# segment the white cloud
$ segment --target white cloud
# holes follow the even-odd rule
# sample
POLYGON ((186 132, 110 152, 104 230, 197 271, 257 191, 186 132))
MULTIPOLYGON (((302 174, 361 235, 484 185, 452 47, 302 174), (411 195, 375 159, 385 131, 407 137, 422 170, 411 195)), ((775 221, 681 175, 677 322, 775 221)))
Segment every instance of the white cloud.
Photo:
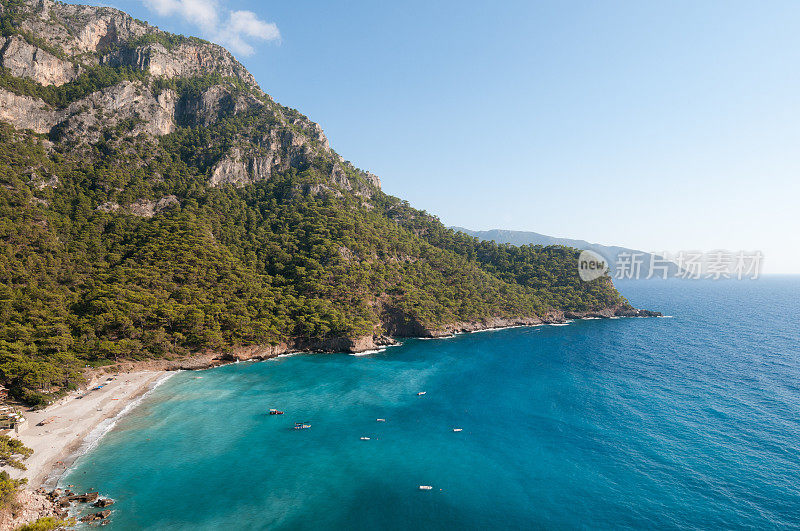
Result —
POLYGON ((233 53, 241 55, 252 55, 255 50, 250 42, 254 40, 265 41, 280 41, 281 36, 278 28, 274 23, 263 21, 253 12, 241 10, 234 11, 221 7, 219 0, 143 0, 146 6, 161 16, 178 16, 199 27, 205 37, 229 48, 233 53))

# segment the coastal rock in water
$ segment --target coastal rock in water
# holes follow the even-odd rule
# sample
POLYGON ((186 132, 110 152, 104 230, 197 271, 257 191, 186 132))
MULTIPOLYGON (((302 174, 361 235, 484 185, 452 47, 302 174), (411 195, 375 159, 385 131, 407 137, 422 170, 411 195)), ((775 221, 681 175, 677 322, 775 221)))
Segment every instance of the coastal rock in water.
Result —
POLYGON ((73 501, 83 503, 89 503, 93 502, 98 499, 100 493, 96 492, 93 492, 80 495, 72 495, 65 498, 69 501, 73 501))
POLYGON ((98 499, 93 505, 94 507, 101 508, 109 507, 115 503, 114 500, 107 498, 103 499, 98 499))
POLYGON ((106 519, 111 513, 109 509, 95 513, 91 514, 85 516, 80 519, 83 522, 92 522, 106 519))

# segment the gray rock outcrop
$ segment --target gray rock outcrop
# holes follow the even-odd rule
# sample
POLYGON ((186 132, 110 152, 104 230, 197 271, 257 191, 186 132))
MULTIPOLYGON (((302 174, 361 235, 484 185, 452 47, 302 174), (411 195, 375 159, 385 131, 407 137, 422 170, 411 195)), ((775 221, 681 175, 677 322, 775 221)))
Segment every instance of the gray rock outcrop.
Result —
POLYGON ((0 66, 7 68, 11 74, 17 77, 27 78, 43 85, 52 85, 59 86, 75 79, 78 75, 79 68, 72 63, 62 60, 46 51, 30 44, 17 34, 12 36, 0 38, 0 66))
MULTIPOLYGON (((341 193, 341 189, 369 198, 381 185, 377 176, 357 169, 333 151, 321 127, 295 110, 281 106, 261 91, 252 75, 224 48, 202 40, 168 34, 113 8, 82 6, 43 0, 26 0, 5 9, 13 10, 18 33, 0 38, 0 64, 10 76, 27 80, 27 84, 19 82, 0 85, 0 119, 19 129, 48 135, 51 142, 81 147, 88 156, 96 144, 128 138, 151 142, 184 128, 225 128, 225 135, 235 135, 217 146, 197 146, 210 186, 243 185, 273 178, 274 174, 294 169, 300 172, 312 167, 324 180, 307 186, 300 193, 341 193), (74 81, 68 92, 37 89, 31 82, 42 87, 60 87, 74 81)), ((159 204, 136 203, 128 207, 127 212, 147 217, 158 214, 159 204)), ((119 210, 119 205, 107 204, 96 208, 109 213, 119 210)))

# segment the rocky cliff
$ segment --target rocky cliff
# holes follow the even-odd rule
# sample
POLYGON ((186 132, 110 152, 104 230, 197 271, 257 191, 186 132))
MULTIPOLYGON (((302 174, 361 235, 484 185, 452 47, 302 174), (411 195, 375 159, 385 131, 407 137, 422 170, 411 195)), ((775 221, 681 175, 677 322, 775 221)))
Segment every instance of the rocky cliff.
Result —
POLYGON ((207 127, 225 120, 237 127, 237 138, 207 160, 209 185, 232 184, 238 186, 267 179, 275 172, 324 164, 333 183, 369 196, 381 184, 375 176, 355 169, 333 152, 320 126, 299 113, 279 105, 260 89, 252 75, 223 47, 197 39, 168 34, 115 9, 64 4, 50 0, 4 1, 0 6, 5 35, 0 40, 0 65, 4 74, 0 89, 0 119, 18 128, 46 135, 55 142, 89 145, 96 143, 107 129, 121 127, 126 136, 135 137, 143 133, 156 138, 173 132, 179 127, 207 127))
POLYGON ((447 229, 433 216, 381 191, 378 177, 357 168, 333 151, 321 127, 299 112, 276 103, 232 55, 217 45, 195 38, 168 34, 112 8, 70 5, 46 0, 0 0, 0 381, 21 401, 42 405, 78 383, 85 366, 141 362, 191 366, 200 353, 214 363, 239 357, 263 357, 294 350, 363 351, 391 343, 390 336, 438 336, 495 327, 553 322, 582 317, 641 316, 616 290, 608 276, 584 283, 578 276, 576 249, 562 246, 515 247, 486 242, 447 229))

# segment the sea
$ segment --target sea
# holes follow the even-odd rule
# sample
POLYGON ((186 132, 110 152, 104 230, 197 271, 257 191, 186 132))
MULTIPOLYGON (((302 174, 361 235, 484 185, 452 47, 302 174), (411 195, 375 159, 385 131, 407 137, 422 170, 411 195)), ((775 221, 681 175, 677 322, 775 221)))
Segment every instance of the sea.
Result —
POLYGON ((401 345, 367 355, 303 354, 177 374, 157 388, 80 459, 59 483, 80 492, 95 490, 115 500, 107 529, 200 530, 237 529, 364 530, 511 529, 781 529, 800 528, 800 277, 764 277, 745 281, 629 281, 616 284, 634 306, 663 312, 665 317, 580 320, 565 325, 512 328, 431 340, 407 339, 401 345), (294 430, 295 423, 309 424, 310 429, 294 430), (269 416, 271 407, 286 412, 269 416))

